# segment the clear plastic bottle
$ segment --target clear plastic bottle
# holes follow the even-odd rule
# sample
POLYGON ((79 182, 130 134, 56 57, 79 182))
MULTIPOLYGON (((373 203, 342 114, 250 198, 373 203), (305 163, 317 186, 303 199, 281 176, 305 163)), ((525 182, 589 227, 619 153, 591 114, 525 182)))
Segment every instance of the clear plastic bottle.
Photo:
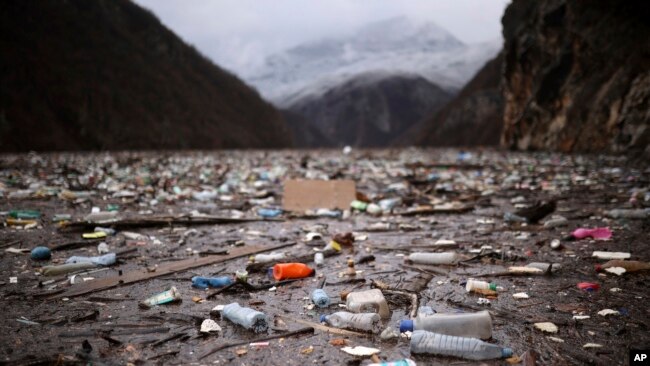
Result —
POLYGON ((495 291, 498 289, 497 288, 496 284, 489 283, 484 281, 469 279, 466 284, 466 292, 470 292, 476 289, 489 290, 495 291))
POLYGON ((84 221, 95 223, 100 223, 113 221, 117 219, 118 217, 118 212, 116 211, 101 211, 97 212, 94 212, 89 214, 84 217, 84 221))
POLYGON ((317 289, 312 292, 311 297, 312 300, 314 304, 321 308, 322 308, 326 307, 330 305, 330 299, 327 293, 322 289, 317 289))
POLYGON ((346 306, 348 311, 356 313, 371 312, 375 312, 379 314, 382 319, 386 319, 390 318, 390 310, 381 290, 377 289, 370 290, 348 293, 346 300, 346 306))
POLYGON ((455 336, 488 339, 492 337, 492 322, 488 311, 482 311, 474 313, 440 314, 418 315, 415 319, 409 320, 402 320, 400 324, 400 332, 419 330, 424 330, 436 333, 455 336))
POLYGON ((413 360, 407 359, 401 359, 403 360, 392 361, 377 363, 368 364, 367 366, 416 366, 416 364, 413 360))
POLYGON ((361 313, 355 314, 347 312, 337 312, 330 315, 321 315, 320 321, 328 324, 333 327, 365 331, 375 333, 379 333, 381 330, 380 316, 375 313, 361 313))
POLYGON ((256 263, 268 263, 280 260, 285 258, 285 254, 283 253, 271 253, 267 254, 257 254, 253 257, 253 261, 256 263))
POLYGON ((429 354, 458 357, 473 360, 484 360, 511 357, 513 353, 510 348, 506 348, 493 344, 487 343, 475 338, 458 337, 429 332, 421 330, 415 330, 411 337, 410 347, 411 353, 418 354, 429 354))
POLYGON ((314 256, 314 262, 317 267, 321 267, 324 263, 324 254, 321 252, 316 252, 314 256))
POLYGON ((232 303, 225 306, 222 312, 222 316, 232 322, 240 325, 247 329, 251 329, 257 333, 265 332, 268 328, 268 323, 266 315, 264 313, 248 308, 242 307, 237 303, 232 303))
POLYGON ((96 265, 108 266, 116 263, 116 253, 110 253, 100 256, 91 257, 79 256, 73 256, 66 260, 66 264, 83 263, 92 263, 96 265))
POLYGON ((411 262, 421 264, 431 264, 435 265, 444 264, 453 264, 457 262, 459 258, 458 252, 429 253, 417 252, 416 253, 412 253, 407 257, 411 262))

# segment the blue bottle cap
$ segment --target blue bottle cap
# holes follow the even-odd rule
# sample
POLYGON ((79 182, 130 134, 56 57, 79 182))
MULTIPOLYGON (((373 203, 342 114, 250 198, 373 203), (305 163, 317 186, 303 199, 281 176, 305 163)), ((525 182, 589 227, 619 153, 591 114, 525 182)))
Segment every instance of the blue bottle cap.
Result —
POLYGON ((413 321, 411 320, 402 320, 400 323, 400 333, 403 333, 407 331, 413 331, 413 321))
POLYGON ((322 323, 326 321, 326 315, 321 315, 320 318, 320 322, 322 323))
POLYGON ((502 357, 504 358, 508 358, 512 356, 513 354, 513 350, 510 348, 503 348, 502 351, 502 357))

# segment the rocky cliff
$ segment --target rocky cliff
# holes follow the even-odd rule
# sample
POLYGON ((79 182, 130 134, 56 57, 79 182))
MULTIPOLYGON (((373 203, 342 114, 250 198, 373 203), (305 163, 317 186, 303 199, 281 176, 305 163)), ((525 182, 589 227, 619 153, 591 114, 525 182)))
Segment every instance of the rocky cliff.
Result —
POLYGON ((154 15, 127 0, 55 0, 33 1, 9 0, 0 2, 0 147, 1 151, 104 149, 281 147, 291 145, 290 132, 279 112, 261 99, 258 94, 234 76, 216 66, 162 25, 154 15))
POLYGON ((505 103, 502 142, 507 147, 521 149, 547 149, 563 151, 648 151, 650 138, 650 3, 642 1, 603 0, 599 1, 574 0, 515 0, 507 9, 503 18, 504 52, 504 73, 502 83, 505 103))
MULTIPOLYGON (((291 112, 302 117, 321 132, 336 146, 380 147, 389 145, 395 137, 399 136, 425 116, 432 114, 451 99, 450 94, 419 75, 401 74, 366 73, 357 76, 318 95, 313 95, 294 101, 287 109, 291 112)), ((324 146, 323 143, 311 146, 324 146)))
POLYGON ((424 146, 491 146, 498 145, 503 125, 503 99, 500 88, 501 74, 503 56, 499 55, 484 66, 455 97, 435 114, 428 116, 412 127, 392 143, 397 146, 407 146, 411 145, 424 146))

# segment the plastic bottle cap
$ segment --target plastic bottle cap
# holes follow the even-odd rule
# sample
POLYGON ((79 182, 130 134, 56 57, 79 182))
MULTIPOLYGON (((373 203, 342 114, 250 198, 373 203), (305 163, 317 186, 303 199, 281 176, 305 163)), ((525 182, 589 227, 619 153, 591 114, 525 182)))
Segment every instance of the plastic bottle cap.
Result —
POLYGON ((413 321, 411 320, 402 320, 400 323, 400 333, 403 333, 407 331, 413 331, 413 321))
POLYGON ((502 351, 502 357, 504 358, 508 358, 512 356, 513 354, 513 350, 510 348, 503 348, 502 351))
POLYGON ((325 315, 321 315, 320 318, 320 322, 322 323, 326 321, 326 317, 328 316, 325 315))

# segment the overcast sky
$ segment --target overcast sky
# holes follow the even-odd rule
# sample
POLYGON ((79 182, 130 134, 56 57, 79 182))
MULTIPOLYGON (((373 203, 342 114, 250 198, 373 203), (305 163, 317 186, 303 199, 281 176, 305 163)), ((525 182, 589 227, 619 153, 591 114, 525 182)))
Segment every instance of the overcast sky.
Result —
POLYGON ((499 39, 501 32, 500 20, 508 0, 190 0, 133 0, 139 4, 153 11, 165 25, 218 64, 237 73, 244 72, 249 67, 269 54, 283 50, 302 42, 344 34, 370 22, 403 15, 420 20, 431 20, 466 43, 472 43, 499 39))

